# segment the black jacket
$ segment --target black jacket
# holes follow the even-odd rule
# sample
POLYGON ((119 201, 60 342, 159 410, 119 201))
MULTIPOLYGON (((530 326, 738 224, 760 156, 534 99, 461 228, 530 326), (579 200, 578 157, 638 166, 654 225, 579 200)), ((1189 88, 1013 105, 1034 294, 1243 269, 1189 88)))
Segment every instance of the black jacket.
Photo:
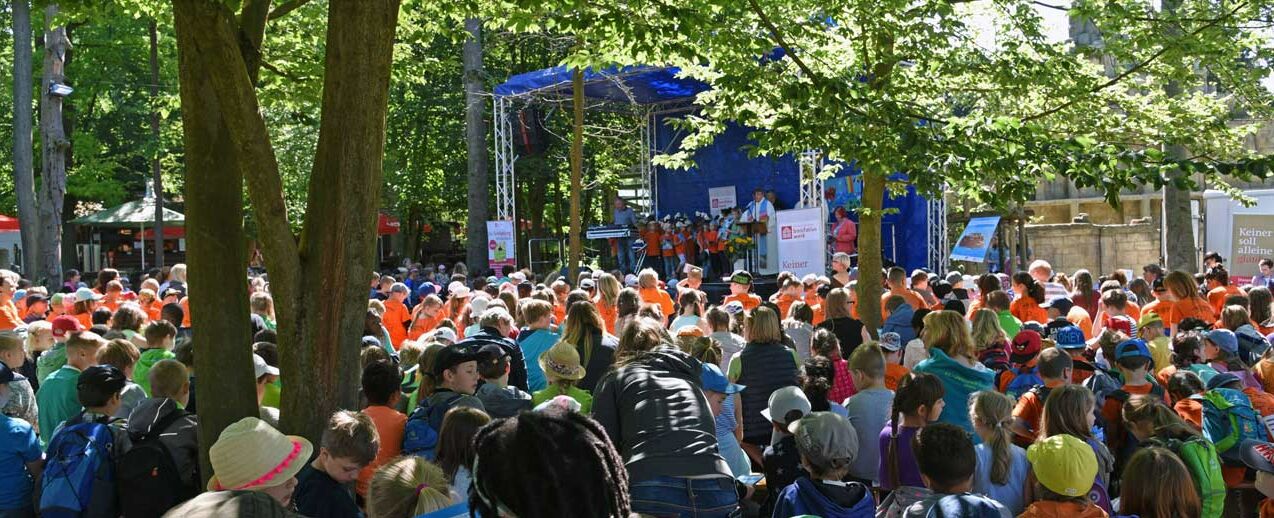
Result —
POLYGON ((487 344, 493 343, 499 345, 509 357, 511 367, 507 385, 516 387, 524 391, 529 391, 525 361, 521 348, 515 341, 500 334, 496 329, 488 327, 482 327, 479 332, 467 337, 458 344, 470 347, 474 351, 487 344))
POLYGON ((593 409, 594 417, 604 428, 625 461, 631 482, 640 482, 660 476, 683 477, 721 476, 731 478, 731 472, 719 452, 715 432, 715 422, 708 403, 700 387, 701 363, 672 346, 661 346, 637 359, 606 374, 599 382, 594 397, 593 409))

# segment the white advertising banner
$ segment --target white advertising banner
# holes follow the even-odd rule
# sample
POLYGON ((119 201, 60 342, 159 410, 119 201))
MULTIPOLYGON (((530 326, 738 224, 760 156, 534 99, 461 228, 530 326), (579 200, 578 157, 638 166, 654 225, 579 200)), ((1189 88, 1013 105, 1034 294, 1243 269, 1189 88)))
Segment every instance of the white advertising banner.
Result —
POLYGON ((736 188, 732 185, 730 186, 725 186, 709 188, 709 212, 711 216, 715 216, 721 213, 723 209, 730 208, 737 205, 736 188))
POLYGON ((497 272, 501 272, 501 267, 507 264, 516 267, 516 245, 513 221, 508 220, 487 221, 489 267, 497 272))
POLYGON ((826 233, 821 208, 807 208, 805 209, 783 210, 777 212, 778 253, 780 271, 790 271, 800 277, 806 274, 826 275, 826 233))

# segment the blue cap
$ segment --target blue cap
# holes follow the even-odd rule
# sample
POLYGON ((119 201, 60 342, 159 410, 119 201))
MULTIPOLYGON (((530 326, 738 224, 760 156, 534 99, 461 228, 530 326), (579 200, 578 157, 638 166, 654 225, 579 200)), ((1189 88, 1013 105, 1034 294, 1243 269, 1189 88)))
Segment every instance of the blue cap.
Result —
POLYGON ((701 386, 705 390, 727 394, 735 394, 743 391, 746 387, 742 385, 735 384, 730 382, 717 365, 707 362, 703 362, 701 368, 701 386))
POLYGON ((437 293, 437 286, 430 282, 427 281, 420 284, 417 288, 417 296, 422 297, 435 294, 437 293))
POLYGON ((1212 342, 1215 346, 1228 353, 1233 354, 1238 353, 1238 344, 1236 335, 1231 331, 1227 329, 1217 329, 1206 332, 1205 336, 1206 340, 1212 342))
POLYGON ((1116 360, 1132 357, 1137 357, 1152 358, 1146 343, 1142 340, 1138 339, 1129 339, 1117 345, 1115 354, 1116 360))
POLYGON ((1206 390, 1212 390, 1223 387, 1225 385, 1243 381, 1237 376, 1228 372, 1223 372, 1212 376, 1206 383, 1206 390))
POLYGON ((1083 332, 1077 326, 1071 325, 1055 329, 1053 333, 1053 338, 1059 348, 1066 349, 1077 349, 1086 347, 1086 341, 1083 332))

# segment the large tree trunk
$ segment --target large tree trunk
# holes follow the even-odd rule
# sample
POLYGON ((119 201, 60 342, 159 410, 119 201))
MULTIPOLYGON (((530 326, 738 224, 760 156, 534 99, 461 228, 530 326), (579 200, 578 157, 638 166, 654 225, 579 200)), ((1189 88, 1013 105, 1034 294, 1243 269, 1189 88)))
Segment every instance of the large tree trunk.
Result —
POLYGON ((367 308, 366 274, 373 267, 377 212, 380 195, 388 103, 388 93, 399 0, 330 0, 329 9, 322 111, 319 139, 309 186, 306 221, 302 238, 303 277, 289 280, 298 282, 299 303, 293 307, 293 324, 280 344, 285 371, 293 381, 283 393, 282 414, 284 430, 318 440, 331 413, 342 408, 357 408, 360 373, 358 344, 367 308))
MULTIPOLYGON (((1190 192, 1169 184, 1163 188, 1163 212, 1162 219, 1166 265, 1168 269, 1193 273, 1198 271, 1198 256, 1191 207, 1190 192)), ((1169 143, 1164 151, 1170 160, 1184 161, 1189 158, 1189 152, 1182 146, 1169 143)), ((1183 92, 1179 83, 1172 81, 1165 85, 1165 93, 1172 98, 1180 97, 1183 92)), ((1180 0, 1164 0, 1161 5, 1166 16, 1174 12, 1180 7, 1180 0)), ((1180 168, 1175 168, 1169 174, 1169 178, 1174 181, 1184 178, 1185 174, 1180 168)), ((1180 30, 1169 23, 1166 30, 1175 35, 1180 35, 1180 30)))
MULTIPOLYGON (((21 230, 22 255, 20 260, 24 275, 34 279, 39 275, 39 220, 35 194, 33 155, 34 150, 33 137, 33 61, 32 30, 29 0, 12 0, 12 27, 14 39, 13 86, 14 103, 13 120, 13 164, 14 184, 21 230)), ((49 287, 60 285, 60 279, 49 279, 49 287)))
POLYGON ((226 54, 238 57, 237 34, 230 25, 231 15, 221 3, 208 0, 174 0, 174 15, 179 57, 179 73, 186 171, 185 175, 186 225, 188 240, 187 261, 192 272, 190 279, 192 320, 198 329, 196 371, 209 373, 201 377, 200 393, 216 397, 202 397, 198 408, 202 473, 205 479, 213 474, 206 453, 224 428, 244 417, 257 415, 250 345, 247 288, 243 281, 245 252, 243 224, 242 171, 236 157, 237 150, 223 119, 223 106, 215 87, 213 77, 244 73, 242 60, 231 63, 226 54))
POLYGON ((66 192, 66 162, 70 144, 64 129, 63 110, 63 98, 50 93, 48 86, 53 83, 64 83, 64 59, 71 46, 64 26, 52 27, 51 24, 58 14, 58 4, 48 4, 45 9, 45 48, 40 125, 41 125, 42 177, 40 192, 39 220, 40 224, 39 237, 40 258, 37 267, 31 270, 34 276, 43 277, 49 285, 60 285, 62 274, 62 221, 63 203, 66 192))
POLYGON ((148 26, 150 53, 149 57, 150 77, 151 81, 150 92, 151 109, 150 118, 150 124, 151 136, 155 147, 152 152, 151 163, 151 172, 155 199, 154 234, 153 245, 155 257, 153 263, 153 268, 164 268, 164 226, 163 211, 164 203, 160 153, 162 146, 160 130, 160 115, 158 111, 159 84, 160 80, 158 50, 158 34, 156 21, 151 19, 148 26))
POLYGON ((862 212, 860 216, 858 243, 859 254, 858 275, 856 288, 857 308, 859 317, 873 337, 877 337, 877 330, 881 327, 882 259, 881 227, 883 202, 887 173, 863 170, 863 179, 862 212))
POLYGON ((488 184, 488 163, 486 139, 487 130, 483 116, 485 104, 488 98, 484 95, 482 37, 482 21, 477 18, 467 18, 464 25, 469 35, 463 46, 463 56, 465 100, 466 139, 468 158, 468 214, 466 227, 466 262, 472 275, 478 275, 488 264, 486 223, 489 218, 490 191, 488 184))

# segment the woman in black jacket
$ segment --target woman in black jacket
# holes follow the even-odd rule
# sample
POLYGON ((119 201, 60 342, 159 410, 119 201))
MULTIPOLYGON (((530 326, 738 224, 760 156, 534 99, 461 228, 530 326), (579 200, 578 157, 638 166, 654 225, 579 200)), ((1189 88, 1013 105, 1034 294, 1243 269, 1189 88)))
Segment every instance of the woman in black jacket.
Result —
POLYGON ((714 419, 708 402, 700 387, 701 363, 673 346, 660 321, 638 317, 624 329, 616 355, 614 369, 601 378, 594 396, 594 417, 604 428, 623 458, 628 471, 633 512, 659 516, 727 517, 738 508, 738 499, 730 469, 718 451, 714 419))

